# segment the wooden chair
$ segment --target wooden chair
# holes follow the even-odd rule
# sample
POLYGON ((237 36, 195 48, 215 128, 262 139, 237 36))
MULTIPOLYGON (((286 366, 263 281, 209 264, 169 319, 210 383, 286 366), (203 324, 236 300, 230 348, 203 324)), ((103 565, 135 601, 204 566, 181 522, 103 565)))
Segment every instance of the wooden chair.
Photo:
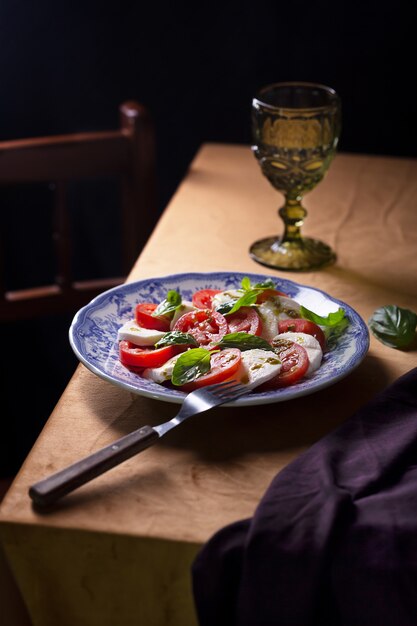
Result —
MULTIPOLYGON (((11 291, 6 288, 4 262, 0 257, 0 321, 9 321, 77 310, 99 293, 123 282, 147 239, 156 220, 155 191, 155 157, 154 134, 151 120, 147 110, 136 102, 126 102, 120 106, 120 128, 114 131, 94 132, 0 142, 0 185, 17 185, 22 183, 51 182, 55 183, 54 220, 55 226, 53 236, 56 261, 54 284, 11 291), (66 193, 70 181, 112 176, 121 180, 121 207, 120 214, 123 257, 122 264, 124 276, 95 280, 74 281, 71 267, 72 235, 66 193)), ((7 237, 9 233, 2 232, 2 236, 7 237)), ((3 206, 0 210, 4 211, 8 208, 3 206)))

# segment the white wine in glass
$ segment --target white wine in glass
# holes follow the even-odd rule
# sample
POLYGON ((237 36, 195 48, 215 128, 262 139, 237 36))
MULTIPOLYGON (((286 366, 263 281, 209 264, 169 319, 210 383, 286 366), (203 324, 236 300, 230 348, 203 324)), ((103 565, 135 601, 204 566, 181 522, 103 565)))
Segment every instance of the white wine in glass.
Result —
POLYGON ((319 240, 301 236, 301 228, 308 211, 301 204, 303 196, 320 182, 325 174, 336 151, 341 128, 341 100, 332 88, 317 84, 300 82, 275 83, 261 89, 252 102, 252 126, 253 142, 252 149, 263 173, 274 187, 285 195, 285 204, 278 212, 284 223, 283 235, 268 237, 255 242, 250 249, 250 254, 257 262, 272 268, 294 271, 304 271, 316 269, 334 262, 335 254, 329 246, 319 240))

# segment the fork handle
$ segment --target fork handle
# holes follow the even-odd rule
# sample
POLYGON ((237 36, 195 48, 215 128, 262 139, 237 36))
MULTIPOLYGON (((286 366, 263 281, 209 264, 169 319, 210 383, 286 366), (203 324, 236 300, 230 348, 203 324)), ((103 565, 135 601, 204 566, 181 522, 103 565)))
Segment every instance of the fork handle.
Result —
POLYGON ((119 439, 105 447, 31 486, 29 490, 29 497, 38 505, 43 506, 51 504, 65 495, 143 450, 149 447, 159 439, 159 434, 150 426, 146 425, 119 439))

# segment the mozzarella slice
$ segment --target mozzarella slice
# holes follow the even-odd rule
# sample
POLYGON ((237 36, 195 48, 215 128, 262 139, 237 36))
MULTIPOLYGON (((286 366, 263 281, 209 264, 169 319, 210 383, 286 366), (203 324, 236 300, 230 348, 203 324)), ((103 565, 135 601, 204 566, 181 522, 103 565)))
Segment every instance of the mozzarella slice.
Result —
POLYGON ((236 377, 241 383, 247 385, 252 388, 256 387, 278 375, 281 369, 281 363, 278 357, 273 351, 269 351, 258 349, 253 349, 242 352, 240 369, 238 371, 236 377))
POLYGON ((154 346, 166 333, 161 331, 140 327, 134 319, 125 323, 118 331, 118 341, 127 340, 138 346, 154 346))
POLYGON ((304 347, 307 353, 309 361, 309 365, 306 376, 309 376, 320 367, 323 353, 320 345, 316 338, 311 335, 304 333, 288 332, 278 334, 276 339, 287 339, 296 343, 304 347))
POLYGON ((257 307, 257 311, 261 320, 262 328, 261 337, 271 344, 272 339, 278 334, 278 319, 275 312, 275 309, 270 302, 266 302, 261 304, 257 307))
POLYGON ((257 306, 257 310, 262 322, 262 330, 261 337, 270 343, 274 337, 278 334, 278 324, 279 320, 300 317, 300 305, 295 301, 290 298, 282 296, 274 296, 257 306))
POLYGON ((172 319, 170 323, 170 329, 174 329, 173 328, 176 322, 180 317, 186 313, 196 310, 198 310, 198 308, 193 305, 190 301, 183 300, 181 304, 175 311, 172 319))
POLYGON ((161 366, 156 368, 148 368, 143 371, 142 376, 148 379, 158 383, 163 383, 171 379, 172 374, 174 366, 180 354, 178 354, 170 359, 165 363, 161 366))

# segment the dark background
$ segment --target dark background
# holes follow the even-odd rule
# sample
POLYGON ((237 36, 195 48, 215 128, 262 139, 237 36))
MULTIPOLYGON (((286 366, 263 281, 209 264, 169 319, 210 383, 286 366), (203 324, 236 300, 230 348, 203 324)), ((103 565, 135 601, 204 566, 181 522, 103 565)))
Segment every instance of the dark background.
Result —
MULTIPOLYGON (((342 151, 415 157, 417 104, 414 2, 365 1, 360 3, 319 1, 192 3, 123 1, 111 4, 97 1, 5 0, 0 4, 0 140, 113 128, 118 125, 118 106, 127 99, 135 99, 147 105, 153 115, 157 134, 158 213, 165 207, 202 142, 208 141, 250 143, 250 100, 255 91, 266 83, 284 80, 304 80, 329 84, 339 92, 343 105, 343 132, 339 146, 342 151)), ((1 370, 4 412, 0 475, 16 472, 76 366, 67 339, 68 317, 26 323, 3 325, 0 330, 3 350, 1 370)), ((10 242, 14 235, 20 243, 13 245, 12 271, 8 275, 12 287, 48 274, 49 253, 43 242, 43 203, 48 201, 48 189, 18 191, 0 189, 3 219, 2 228, 10 242)), ((113 197, 106 189, 89 189, 86 200, 106 217, 101 230, 88 233, 85 238, 85 264, 103 274, 119 268, 106 250, 106 238, 112 238, 111 220, 113 197)))

